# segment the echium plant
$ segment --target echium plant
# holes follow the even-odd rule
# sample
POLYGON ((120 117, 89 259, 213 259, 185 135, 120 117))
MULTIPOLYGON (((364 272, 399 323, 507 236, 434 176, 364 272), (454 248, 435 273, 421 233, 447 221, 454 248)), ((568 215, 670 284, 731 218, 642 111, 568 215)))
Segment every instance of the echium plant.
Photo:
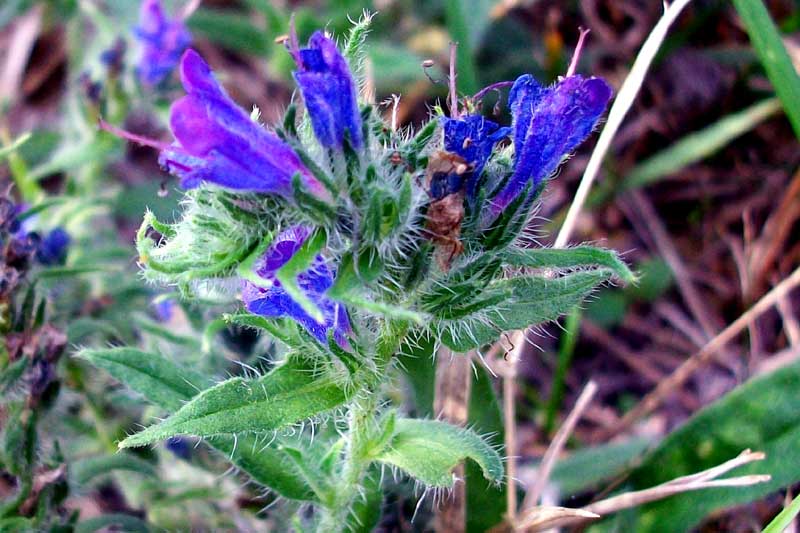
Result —
MULTIPOLYGON (((529 248, 523 234, 540 193, 560 164, 595 128, 612 94, 604 80, 572 74, 545 88, 527 74, 514 81, 509 96, 512 124, 506 128, 479 114, 480 97, 452 98, 448 117, 441 110, 416 132, 389 127, 374 106, 360 98, 361 51, 369 20, 356 24, 341 52, 331 37, 317 31, 303 48, 292 30, 286 44, 297 66, 294 74, 304 106, 290 105, 281 126, 266 128, 232 101, 199 54, 188 49, 179 65, 186 94, 172 105, 170 120, 174 143, 158 145, 161 164, 187 188, 180 219, 168 225, 147 214, 136 241, 145 278, 178 287, 185 298, 236 295, 244 309, 226 316, 227 321, 262 329, 285 347, 283 358, 270 373, 256 378, 234 378, 209 386, 210 379, 161 359, 151 361, 147 375, 161 374, 160 390, 147 389, 152 380, 138 378, 128 383, 172 414, 122 442, 121 447, 137 447, 184 434, 203 437, 255 480, 288 499, 308 502, 315 511, 296 517, 296 528, 323 531, 370 530, 380 513, 382 468, 405 472, 425 487, 446 488, 454 484, 453 467, 466 458, 477 461, 487 479, 502 482, 502 457, 489 442, 472 431, 438 421, 406 418, 387 402, 384 392, 397 369, 396 357, 422 337, 462 354, 495 343, 502 333, 555 319, 613 276, 629 281, 633 276, 613 252, 589 247, 560 250, 529 248), (289 438, 285 429, 309 422, 317 434, 289 438)), ((120 352, 114 361, 87 350, 84 355, 113 373, 134 351, 120 352)))

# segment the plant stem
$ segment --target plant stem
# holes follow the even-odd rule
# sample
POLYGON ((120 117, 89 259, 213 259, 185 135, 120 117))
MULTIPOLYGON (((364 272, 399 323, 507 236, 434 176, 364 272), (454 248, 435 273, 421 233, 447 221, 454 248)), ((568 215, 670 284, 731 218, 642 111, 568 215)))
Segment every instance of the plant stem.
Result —
POLYGON ((381 388, 391 362, 408 330, 408 323, 404 321, 387 321, 377 342, 374 360, 375 367, 364 371, 369 373, 364 390, 350 406, 348 422, 347 445, 340 463, 341 482, 337 484, 333 505, 322 509, 320 520, 316 530, 321 533, 337 532, 346 528, 348 515, 359 494, 366 471, 373 459, 371 453, 378 426, 381 388))
POLYGON ((342 461, 341 482, 337 485, 334 503, 330 508, 323 509, 322 516, 317 528, 318 532, 325 533, 340 531, 345 528, 350 510, 359 493, 359 488, 371 460, 369 456, 371 437, 374 429, 379 399, 379 391, 372 390, 364 397, 353 403, 350 408, 348 423, 348 441, 342 461))

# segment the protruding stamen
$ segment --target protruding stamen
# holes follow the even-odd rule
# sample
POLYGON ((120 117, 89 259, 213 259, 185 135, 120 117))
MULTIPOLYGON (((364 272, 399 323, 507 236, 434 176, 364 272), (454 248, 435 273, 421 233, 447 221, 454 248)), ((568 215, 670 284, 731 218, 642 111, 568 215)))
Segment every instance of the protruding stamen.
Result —
POLYGON ((299 69, 303 70, 303 64, 300 52, 300 46, 296 28, 294 12, 290 17, 289 32, 289 38, 287 42, 288 50, 295 61, 299 69))
POLYGON ((391 131, 393 132, 397 131, 398 123, 398 115, 400 100, 400 95, 394 94, 392 96, 392 103, 391 126, 391 131))
POLYGON ((202 1, 203 0, 189 0, 189 2, 185 5, 180 14, 179 18, 183 21, 187 20, 199 7, 202 1))
POLYGON ((489 91, 498 90, 505 87, 509 87, 513 85, 515 81, 500 81, 483 88, 472 97, 472 102, 479 102, 489 91))
POLYGON ((565 77, 570 77, 575 73, 582 49, 584 45, 585 39, 590 30, 579 27, 580 35, 574 52, 569 66, 565 77))
POLYGON ((170 150, 181 151, 179 148, 169 143, 148 138, 122 129, 112 125, 101 118, 98 121, 98 125, 100 129, 108 132, 120 138, 139 144, 139 145, 151 147, 160 150, 170 150))
POLYGON ((450 64, 449 68, 450 72, 448 81, 449 89, 449 103, 451 118, 456 119, 460 118, 459 117, 457 90, 457 85, 456 81, 457 75, 456 69, 457 51, 458 42, 450 42, 450 64))

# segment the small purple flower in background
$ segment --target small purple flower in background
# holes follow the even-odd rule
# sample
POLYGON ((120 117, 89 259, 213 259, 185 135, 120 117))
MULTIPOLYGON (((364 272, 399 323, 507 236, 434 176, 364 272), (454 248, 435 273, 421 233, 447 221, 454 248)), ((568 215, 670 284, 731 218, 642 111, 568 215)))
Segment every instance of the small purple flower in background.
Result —
POLYGON ((140 40, 143 49, 137 69, 137 73, 140 79, 145 85, 154 86, 162 82, 176 67, 183 53, 191 43, 191 35, 185 25, 183 18, 176 18, 172 19, 167 16, 160 0, 145 0, 141 3, 139 24, 134 30, 135 36, 140 40))
POLYGON ((280 233, 256 266, 255 271, 266 283, 268 287, 258 286, 249 281, 243 281, 242 298, 248 311, 261 316, 277 318, 288 317, 300 324, 322 343, 327 345, 329 330, 333 329, 334 338, 341 347, 348 347, 347 335, 350 331, 349 320, 344 306, 326 297, 325 293, 333 285, 334 274, 329 268, 322 257, 318 256, 310 268, 298 276, 298 285, 306 295, 321 311, 325 322, 319 323, 288 295, 276 278, 276 272, 290 260, 312 233, 309 227, 295 226, 280 233))
POLYGON ((552 175, 564 159, 582 143, 594 128, 605 110, 612 93, 611 89, 604 80, 595 77, 585 78, 579 75, 569 75, 550 87, 542 87, 531 75, 523 75, 516 80, 509 95, 509 99, 513 120, 515 154, 514 159, 514 172, 502 190, 492 199, 488 210, 484 215, 484 223, 490 223, 528 186, 532 194, 543 181, 552 175))
POLYGON ((176 304, 175 300, 171 298, 158 297, 151 303, 157 318, 161 322, 169 322, 173 315, 176 304))
POLYGON ((358 149, 363 146, 363 137, 357 99, 355 84, 346 61, 339 51, 335 43, 321 32, 315 32, 309 40, 308 48, 299 49, 293 28, 289 46, 298 68, 294 75, 302 93, 315 135, 322 146, 342 150, 346 138, 353 148, 358 149))
POLYGON ((183 85, 188 94, 174 103, 171 109, 170 125, 177 142, 163 148, 159 160, 166 170, 181 178, 181 185, 186 188, 192 188, 206 182, 237 190, 277 194, 290 198, 293 192, 292 179, 298 173, 302 183, 310 193, 325 201, 330 201, 330 194, 302 163, 300 158, 290 146, 252 120, 228 95, 216 80, 206 62, 192 49, 186 51, 181 61, 181 73, 183 85))
MULTIPOLYGON (((466 179, 466 194, 468 199, 474 199, 480 177, 486 163, 489 159, 496 143, 509 134, 510 128, 502 127, 480 115, 468 115, 460 118, 443 117, 441 121, 444 135, 444 147, 446 151, 454 153, 462 157, 470 166, 466 179)), ((431 194, 433 198, 440 198, 448 194, 455 192, 454 187, 461 187, 462 176, 455 176, 456 183, 451 182, 439 185, 431 183, 431 194)))
POLYGON ((40 241, 37 247, 36 256, 40 263, 47 266, 59 265, 65 262, 69 246, 71 239, 68 233, 62 228, 56 228, 45 235, 40 241))
POLYGON ((167 439, 166 444, 167 449, 177 457, 187 461, 191 458, 192 450, 190 442, 187 438, 179 436, 174 436, 167 439))

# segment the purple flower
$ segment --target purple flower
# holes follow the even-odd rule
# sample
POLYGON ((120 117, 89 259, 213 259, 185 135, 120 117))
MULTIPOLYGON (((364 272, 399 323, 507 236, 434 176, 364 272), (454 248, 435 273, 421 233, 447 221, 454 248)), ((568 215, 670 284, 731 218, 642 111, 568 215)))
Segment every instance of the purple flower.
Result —
POLYGON ((56 228, 44 236, 38 244, 36 252, 36 257, 41 264, 48 266, 62 264, 65 262, 69 245, 71 240, 69 235, 63 228, 56 228))
POLYGON ((353 148, 358 149, 363 145, 360 114, 358 107, 355 85, 346 61, 337 48, 335 43, 321 32, 317 31, 310 38, 307 49, 292 50, 298 69, 294 75, 302 93, 315 135, 322 146, 342 150, 346 138, 353 148))
POLYGON ((176 305, 177 305, 176 301, 172 298, 157 298, 152 303, 154 311, 159 322, 168 322, 172 319, 176 305))
POLYGON ((177 142, 163 149, 159 161, 166 170, 181 178, 181 185, 186 188, 196 187, 203 181, 236 190, 276 194, 290 198, 293 192, 293 178, 297 173, 308 192, 328 202, 330 194, 303 164, 300 158, 290 146, 255 122, 235 104, 216 80, 206 62, 192 49, 185 52, 181 61, 182 83, 188 94, 174 103, 171 109, 170 125, 177 142))
POLYGON ((191 35, 181 18, 168 19, 160 0, 145 0, 141 3, 139 24, 134 30, 136 37, 141 41, 143 49, 137 69, 137 73, 140 79, 145 85, 152 86, 158 85, 171 73, 178 63, 182 54, 191 42, 191 35))
POLYGON ((492 200, 483 221, 490 224, 528 185, 532 194, 543 181, 552 175, 564 159, 582 143, 593 129, 603 113, 612 94, 611 88, 602 79, 593 77, 585 78, 579 75, 567 76, 551 87, 543 88, 531 75, 523 75, 516 80, 509 94, 509 98, 513 121, 515 155, 514 160, 514 172, 504 187, 492 200))
POLYGON ((339 346, 348 347, 347 335, 350 331, 349 320, 344 306, 326 297, 325 293, 333 285, 334 275, 321 256, 317 257, 310 268, 298 276, 298 285, 305 294, 321 311, 324 318, 323 322, 318 322, 287 294, 276 277, 277 271, 289 261, 311 234, 311 228, 304 226, 294 226, 280 233, 256 266, 255 271, 270 287, 263 287, 245 280, 242 287, 242 298, 248 311, 261 316, 277 318, 288 317, 296 321, 323 344, 327 346, 329 330, 333 329, 334 337, 339 346))
MULTIPOLYGON (((482 171, 486 163, 489 159, 496 143, 509 134, 510 128, 502 127, 480 115, 468 115, 457 119, 445 117, 441 119, 444 135, 444 147, 446 151, 457 154, 463 158, 471 167, 466 177, 466 190, 467 198, 474 199, 482 171)), ((453 184, 436 185, 431 183, 431 195, 435 198, 439 198, 457 191, 451 190, 453 184)))

